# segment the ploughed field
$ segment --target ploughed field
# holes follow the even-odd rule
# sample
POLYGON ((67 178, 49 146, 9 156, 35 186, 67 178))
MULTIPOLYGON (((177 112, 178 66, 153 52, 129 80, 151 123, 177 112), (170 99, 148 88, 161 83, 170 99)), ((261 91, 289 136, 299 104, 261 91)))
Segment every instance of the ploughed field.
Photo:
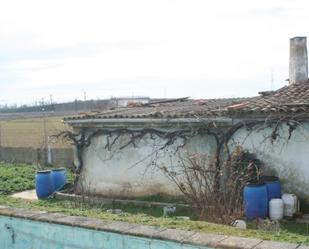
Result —
MULTIPOLYGON (((0 120, 0 142, 2 147, 23 147, 42 148, 44 145, 44 136, 51 136, 69 128, 62 121, 62 117, 51 117, 47 116, 45 117, 28 118, 12 119, 0 120)), ((52 140, 53 143, 53 147, 60 148, 66 148, 70 146, 69 144, 62 141, 58 141, 52 140)))

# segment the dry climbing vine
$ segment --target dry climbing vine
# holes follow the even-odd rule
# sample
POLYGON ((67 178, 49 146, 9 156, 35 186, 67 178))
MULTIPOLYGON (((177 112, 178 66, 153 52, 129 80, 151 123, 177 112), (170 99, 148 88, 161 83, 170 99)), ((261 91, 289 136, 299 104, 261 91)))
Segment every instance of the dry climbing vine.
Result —
POLYGON ((149 134, 151 139, 155 139, 155 135, 156 136, 165 140, 165 143, 157 150, 163 150, 173 144, 177 139, 181 138, 182 142, 176 147, 176 152, 185 146, 189 139, 199 134, 213 134, 208 128, 190 129, 183 129, 171 131, 164 131, 152 128, 146 128, 138 130, 134 130, 126 128, 114 129, 95 129, 97 130, 83 128, 77 133, 70 131, 63 131, 53 137, 60 138, 64 140, 68 141, 75 146, 77 158, 77 165, 75 165, 74 174, 74 186, 75 186, 81 173, 83 166, 82 152, 86 148, 91 144, 92 139, 99 136, 104 135, 106 136, 106 143, 104 148, 110 151, 114 148, 113 147, 122 135, 129 134, 130 137, 128 142, 118 148, 120 150, 122 150, 129 146, 137 147, 137 142, 142 139, 149 134))
MULTIPOLYGON (((82 151, 90 145, 93 138, 103 135, 106 135, 106 143, 104 147, 110 152, 121 136, 129 134, 129 139, 125 144, 118 148, 120 151, 129 146, 137 147, 137 142, 149 134, 151 139, 158 137, 166 141, 158 150, 162 150, 172 145, 180 138, 182 141, 176 148, 176 152, 185 146, 190 139, 199 134, 209 135, 214 138, 216 145, 216 151, 214 156, 215 166, 218 170, 216 171, 220 173, 221 161, 221 154, 226 152, 228 160, 231 157, 228 144, 230 140, 239 129, 244 128, 250 130, 259 125, 263 125, 263 128, 273 128, 269 137, 273 143, 279 136, 278 130, 281 124, 286 124, 288 127, 288 140, 290 139, 293 132, 301 122, 295 119, 286 117, 282 117, 273 119, 269 118, 262 120, 241 121, 228 128, 224 127, 220 129, 215 122, 203 123, 201 120, 201 128, 196 128, 190 127, 186 129, 180 129, 171 131, 167 131, 151 128, 144 128, 136 130, 127 128, 107 129, 101 129, 83 128, 77 133, 70 131, 64 131, 54 136, 55 137, 68 141, 75 146, 77 159, 77 163, 74 170, 74 186, 76 186, 83 167, 82 151)), ((217 185, 219 188, 219 175, 216 175, 217 185)))

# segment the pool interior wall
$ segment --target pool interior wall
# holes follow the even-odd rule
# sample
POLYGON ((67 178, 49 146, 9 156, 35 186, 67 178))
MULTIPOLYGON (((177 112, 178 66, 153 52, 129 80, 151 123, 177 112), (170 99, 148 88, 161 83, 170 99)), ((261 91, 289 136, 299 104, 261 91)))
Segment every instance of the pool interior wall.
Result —
POLYGON ((78 227, 55 224, 51 223, 34 221, 25 219, 5 216, 0 216, 0 248, 3 249, 55 249, 106 249, 199 249, 208 249, 210 248, 178 243, 170 241, 139 237, 108 232, 92 230, 78 227))

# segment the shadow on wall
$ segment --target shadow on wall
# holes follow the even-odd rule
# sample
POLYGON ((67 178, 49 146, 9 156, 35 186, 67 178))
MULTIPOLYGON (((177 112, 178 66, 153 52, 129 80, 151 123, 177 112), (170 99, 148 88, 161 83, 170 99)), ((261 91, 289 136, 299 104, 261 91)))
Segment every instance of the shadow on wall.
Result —
POLYGON ((274 140, 271 139, 272 128, 268 128, 258 127, 251 131, 243 129, 237 132, 234 136, 233 142, 240 145, 244 148, 257 155, 257 157, 264 163, 263 170, 264 174, 275 175, 279 177, 283 187, 283 191, 287 193, 294 193, 305 202, 309 204, 309 171, 308 162, 309 140, 309 123, 303 123, 296 128, 293 132, 290 139, 289 138, 288 125, 282 124, 278 130, 278 137, 274 140))

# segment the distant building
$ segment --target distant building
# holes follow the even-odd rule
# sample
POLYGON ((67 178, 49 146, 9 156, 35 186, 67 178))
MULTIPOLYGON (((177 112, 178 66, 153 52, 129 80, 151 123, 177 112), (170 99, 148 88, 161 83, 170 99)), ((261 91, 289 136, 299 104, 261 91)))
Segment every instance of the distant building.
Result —
POLYGON ((127 97, 111 98, 110 101, 117 107, 126 107, 132 105, 145 104, 150 102, 150 98, 148 97, 138 96, 136 97, 127 97))

